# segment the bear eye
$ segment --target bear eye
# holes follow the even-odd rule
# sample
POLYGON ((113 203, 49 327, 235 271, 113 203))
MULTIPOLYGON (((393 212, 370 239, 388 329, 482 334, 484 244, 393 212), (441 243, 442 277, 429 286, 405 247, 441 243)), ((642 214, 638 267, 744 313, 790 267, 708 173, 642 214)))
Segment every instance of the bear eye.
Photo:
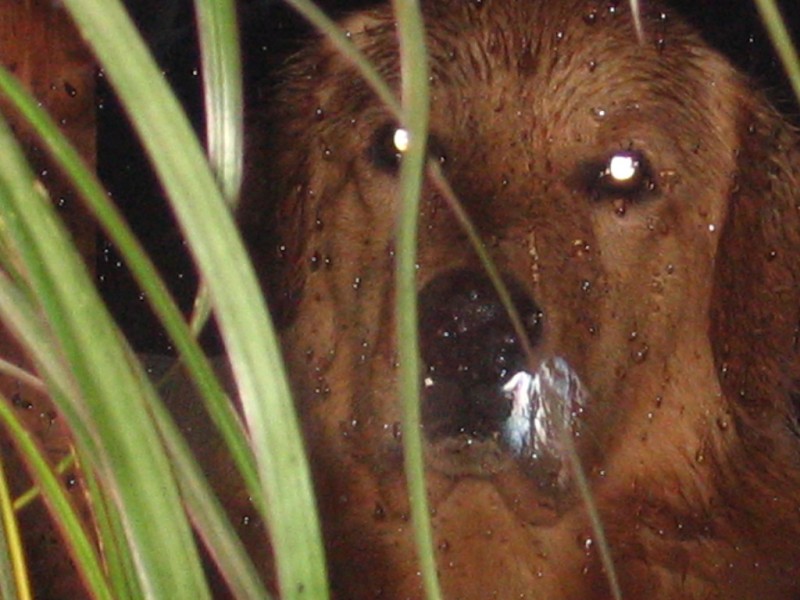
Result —
MULTIPOLYGON (((370 144, 367 151, 367 158, 376 167, 386 172, 393 174, 398 171, 402 157, 408 148, 409 140, 408 131, 394 123, 387 123, 375 130, 370 144)), ((429 158, 436 160, 441 164, 445 163, 447 159, 443 145, 434 134, 429 133, 427 150, 429 158)))
POLYGON ((398 168, 403 154, 408 148, 408 132, 404 129, 394 124, 385 124, 375 131, 368 150, 369 159, 374 165, 382 170, 390 172, 396 172, 398 168))
POLYGON ((655 186, 650 167, 645 157, 641 152, 634 150, 621 150, 611 154, 604 163, 600 164, 591 187, 599 197, 620 197, 631 198, 640 197, 649 192, 654 191, 655 186))

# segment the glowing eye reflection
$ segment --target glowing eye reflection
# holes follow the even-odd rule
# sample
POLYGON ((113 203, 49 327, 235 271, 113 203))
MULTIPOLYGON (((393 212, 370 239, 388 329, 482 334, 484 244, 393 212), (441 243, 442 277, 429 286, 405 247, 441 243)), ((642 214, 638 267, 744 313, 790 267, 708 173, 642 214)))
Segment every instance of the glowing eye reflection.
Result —
POLYGON ((409 146, 409 136, 408 131, 402 128, 399 128, 395 130, 393 138, 393 143, 398 152, 403 153, 407 151, 409 146))
POLYGON ((639 173, 640 167, 640 162, 637 156, 629 153, 621 153, 613 156, 608 163, 607 173, 610 177, 619 182, 627 182, 632 180, 639 173))

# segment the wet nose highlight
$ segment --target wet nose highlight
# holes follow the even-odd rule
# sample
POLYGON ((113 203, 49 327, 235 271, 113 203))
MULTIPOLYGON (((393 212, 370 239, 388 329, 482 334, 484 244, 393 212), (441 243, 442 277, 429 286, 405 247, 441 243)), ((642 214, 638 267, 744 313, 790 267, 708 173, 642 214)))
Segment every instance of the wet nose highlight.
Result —
MULTIPOLYGON (((526 363, 523 347, 493 285, 486 275, 478 271, 464 269, 446 273, 429 282, 422 290, 419 297, 421 353, 424 365, 422 419, 426 435, 432 441, 449 437, 467 436, 478 440, 502 436, 515 407, 514 395, 503 388, 514 374, 525 369, 526 363)), ((541 337, 542 311, 517 281, 506 280, 512 302, 519 314, 530 346, 534 347, 541 337)))

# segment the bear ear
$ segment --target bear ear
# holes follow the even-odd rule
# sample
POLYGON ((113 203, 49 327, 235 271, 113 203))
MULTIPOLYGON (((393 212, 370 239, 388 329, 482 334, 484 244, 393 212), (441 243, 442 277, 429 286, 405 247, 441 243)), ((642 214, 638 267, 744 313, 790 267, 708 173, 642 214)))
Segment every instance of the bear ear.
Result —
POLYGON ((728 199, 727 213, 716 255, 710 331, 715 360, 723 391, 733 407, 746 411, 752 418, 782 416, 796 424, 799 415, 800 363, 800 181, 800 138, 796 130, 760 96, 742 94, 735 176, 728 199))

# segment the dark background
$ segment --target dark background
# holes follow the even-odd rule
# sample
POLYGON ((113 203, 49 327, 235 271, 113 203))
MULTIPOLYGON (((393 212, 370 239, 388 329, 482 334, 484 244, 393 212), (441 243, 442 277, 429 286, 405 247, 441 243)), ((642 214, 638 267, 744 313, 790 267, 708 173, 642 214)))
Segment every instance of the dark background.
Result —
MULTIPOLYGON (((98 167, 101 177, 166 278, 184 311, 190 310, 197 282, 181 238, 146 159, 112 92, 100 73, 98 80, 98 167)), ((768 90, 779 107, 797 121, 798 109, 750 0, 674 0, 670 3, 701 30, 708 41, 754 77, 768 90)), ((160 65, 186 107, 198 131, 202 134, 202 110, 199 69, 191 0, 129 0, 129 9, 146 37, 160 65)), ((241 0, 239 4, 247 94, 249 99, 268 81, 270 74, 286 55, 299 46, 308 30, 304 22, 279 2, 272 0, 241 0)), ((97 271, 101 292, 137 351, 164 354, 173 352, 168 341, 113 247, 100 238, 97 271)), ((800 30, 800 3, 789 0, 780 4, 796 41, 800 30)), ((335 14, 376 3, 363 0, 328 0, 319 4, 335 14)), ((215 344, 211 333, 208 344, 215 344)), ((615 0, 602 0, 599 5, 615 0)))

